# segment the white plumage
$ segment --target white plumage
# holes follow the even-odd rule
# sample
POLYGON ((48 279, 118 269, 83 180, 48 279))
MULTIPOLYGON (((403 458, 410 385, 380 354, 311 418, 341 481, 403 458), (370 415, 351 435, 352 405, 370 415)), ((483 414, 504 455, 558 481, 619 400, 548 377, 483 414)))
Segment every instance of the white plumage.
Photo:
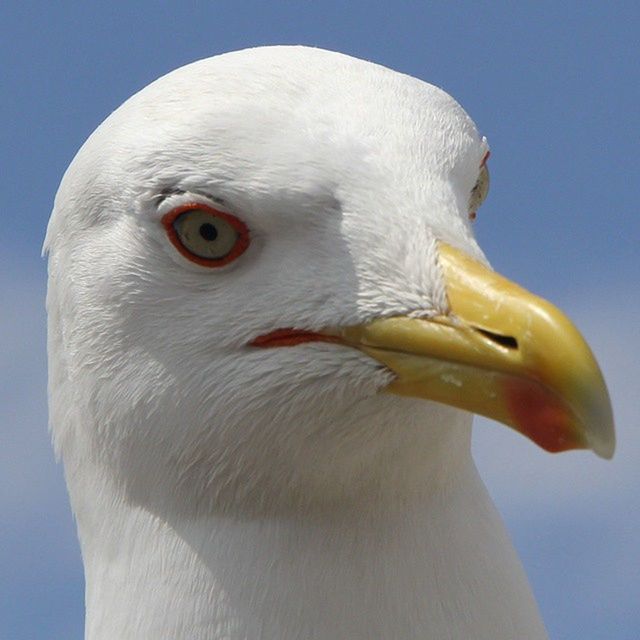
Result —
POLYGON ((546 637, 521 566, 470 458, 471 414, 438 403, 382 393, 394 373, 358 349, 319 341, 262 350, 249 344, 257 337, 288 326, 315 332, 391 316, 432 317, 449 313, 445 284, 438 261, 438 244, 445 241, 483 262, 468 220, 468 202, 488 147, 460 106, 440 89, 378 66, 334 53, 300 47, 272 47, 237 52, 197 62, 161 78, 127 101, 98 128, 74 159, 60 187, 47 236, 50 266, 49 331, 51 420, 56 448, 61 453, 79 532, 87 581, 87 639, 221 640, 534 639, 546 637), (171 245, 161 219, 174 209, 195 203, 239 218, 250 231, 249 248, 235 261, 216 270, 193 263, 171 245))

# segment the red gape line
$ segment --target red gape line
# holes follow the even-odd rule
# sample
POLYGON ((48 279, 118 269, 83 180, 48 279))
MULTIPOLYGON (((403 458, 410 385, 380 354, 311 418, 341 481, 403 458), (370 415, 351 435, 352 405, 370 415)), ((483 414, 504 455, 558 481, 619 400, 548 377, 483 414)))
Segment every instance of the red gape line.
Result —
POLYGON ((249 344, 256 347, 263 348, 291 346, 309 342, 318 342, 341 343, 340 337, 333 336, 307 331, 288 328, 278 329, 254 338, 249 344))

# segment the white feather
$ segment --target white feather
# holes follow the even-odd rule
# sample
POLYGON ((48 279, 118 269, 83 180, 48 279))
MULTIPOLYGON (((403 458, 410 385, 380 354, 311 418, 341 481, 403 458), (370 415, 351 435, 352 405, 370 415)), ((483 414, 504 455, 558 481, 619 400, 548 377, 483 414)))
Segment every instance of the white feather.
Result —
POLYGON ((281 327, 316 329, 402 313, 428 316, 446 310, 446 298, 436 259, 436 240, 445 240, 484 260, 467 221, 467 204, 487 145, 461 107, 443 91, 416 79, 336 53, 300 47, 268 47, 232 53, 191 64, 154 82, 113 113, 85 143, 63 178, 47 234, 51 425, 57 450, 61 453, 80 537, 87 578, 87 639, 319 640, 388 638, 481 639, 545 638, 545 634, 521 567, 469 455, 470 415, 442 406, 378 393, 390 375, 362 353, 318 342, 291 348, 259 350, 245 346, 253 337, 281 327), (196 199, 240 217, 251 230, 251 247, 238 261, 217 271, 192 265, 169 244, 159 220, 171 207, 196 199))

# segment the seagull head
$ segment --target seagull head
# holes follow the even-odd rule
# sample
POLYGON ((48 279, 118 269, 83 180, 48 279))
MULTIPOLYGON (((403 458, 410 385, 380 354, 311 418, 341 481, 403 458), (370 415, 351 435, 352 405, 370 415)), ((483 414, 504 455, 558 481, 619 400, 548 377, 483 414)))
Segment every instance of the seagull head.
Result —
POLYGON ((614 451, 611 411, 604 382, 588 347, 565 315, 492 271, 474 237, 470 219, 486 194, 488 145, 464 110, 445 92, 425 82, 340 54, 301 47, 270 47, 227 54, 188 65, 154 82, 115 111, 85 143, 63 178, 48 231, 52 426, 69 475, 89 459, 136 501, 173 500, 175 508, 213 509, 242 504, 321 502, 410 487, 455 471, 456 461, 469 457, 470 412, 482 413, 510 425, 550 451, 589 447, 607 457, 614 451))

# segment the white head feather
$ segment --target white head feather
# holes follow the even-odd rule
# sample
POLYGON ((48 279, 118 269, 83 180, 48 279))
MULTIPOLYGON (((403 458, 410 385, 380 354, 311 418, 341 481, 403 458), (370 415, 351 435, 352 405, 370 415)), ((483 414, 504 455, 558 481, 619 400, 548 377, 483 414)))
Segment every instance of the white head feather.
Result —
MULTIPOLYGON (((468 201, 488 146, 462 108, 441 89, 382 67, 334 53, 300 47, 272 47, 227 54, 192 64, 155 81, 112 114, 87 141, 66 173, 57 196, 46 242, 50 262, 49 325, 51 419, 55 443, 63 458, 87 568, 90 637, 145 637, 151 628, 141 612, 121 624, 109 617, 107 602, 146 586, 136 572, 118 583, 105 556, 139 558, 148 574, 159 563, 176 568, 175 582, 168 578, 168 596, 137 603, 158 617, 184 583, 202 590, 195 605, 182 593, 179 612, 155 624, 171 637, 254 637, 249 619, 262 614, 263 629, 278 629, 279 640, 304 632, 303 605, 297 605, 299 620, 286 627, 258 596, 260 614, 234 600, 236 585, 222 587, 222 548, 233 557, 233 542, 222 534, 221 517, 249 522, 232 536, 246 541, 227 570, 250 582, 252 569, 243 559, 248 552, 259 574, 259 539, 276 558, 268 534, 245 533, 263 519, 291 518, 307 526, 314 513, 382 513, 415 495, 426 496, 465 479, 477 486, 469 454, 470 416, 440 405, 378 394, 391 375, 362 353, 322 342, 261 351, 247 346, 254 337, 282 327, 317 329, 399 314, 430 315, 445 311, 447 303, 437 261, 436 242, 442 239, 483 260, 468 223, 468 201), (196 200, 241 218, 250 230, 250 248, 235 262, 218 270, 189 263, 168 241, 159 219, 175 206, 196 200), (224 616, 227 631, 201 631, 203 611, 218 625, 224 616), (205 559, 206 571, 182 546, 186 543, 205 559)), ((320 619, 311 637, 369 637, 387 627, 320 619)), ((524 620, 535 619, 535 608, 517 568, 508 588, 526 601, 524 620)), ((480 623, 494 639, 503 627, 491 620, 480 623)), ((308 577, 323 564, 309 550, 308 577)), ((427 629, 420 612, 413 613, 415 630, 427 629)), ((437 513, 425 508, 421 526, 437 513)), ((470 493, 484 505, 481 487, 470 493)), ((441 628, 431 611, 432 629, 441 628)), ((498 522, 496 539, 505 540, 498 522)))

